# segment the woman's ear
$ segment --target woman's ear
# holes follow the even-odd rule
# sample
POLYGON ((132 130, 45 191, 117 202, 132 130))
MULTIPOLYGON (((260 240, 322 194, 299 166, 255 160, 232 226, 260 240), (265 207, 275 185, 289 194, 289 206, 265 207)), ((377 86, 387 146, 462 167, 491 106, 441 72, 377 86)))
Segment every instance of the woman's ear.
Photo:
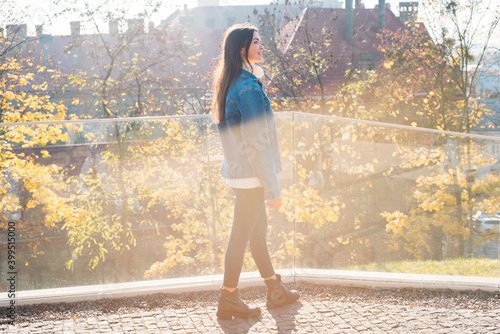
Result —
POLYGON ((244 46, 241 50, 241 55, 242 59, 245 59, 245 48, 244 46))

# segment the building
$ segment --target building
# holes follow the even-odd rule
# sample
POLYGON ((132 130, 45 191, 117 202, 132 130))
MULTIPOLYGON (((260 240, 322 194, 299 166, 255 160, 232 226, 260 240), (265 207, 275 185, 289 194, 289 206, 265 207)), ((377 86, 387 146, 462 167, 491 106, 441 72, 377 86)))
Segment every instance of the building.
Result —
MULTIPOLYGON (((483 71, 477 79, 476 87, 476 92, 477 96, 481 97, 481 101, 485 107, 491 110, 491 114, 484 115, 478 124, 472 127, 471 133, 496 137, 500 137, 500 69, 498 65, 490 67, 489 71, 483 71)), ((485 149, 486 153, 489 154, 498 161, 500 161, 500 141, 489 143, 485 149)), ((478 175, 482 174, 484 175, 494 171, 497 176, 500 171, 500 162, 487 167, 486 169, 478 170, 478 175)))
MULTIPOLYGON (((350 70, 360 70, 361 72, 378 69, 383 59, 383 53, 378 50, 381 41, 378 35, 382 29, 393 31, 405 28, 404 22, 407 18, 397 18, 388 5, 384 5, 384 10, 380 12, 379 7, 370 9, 366 8, 361 1, 357 1, 354 9, 352 0, 347 0, 346 8, 338 9, 314 8, 305 8, 297 18, 287 23, 278 36, 279 41, 284 58, 288 59, 292 64, 301 62, 300 58, 294 61, 299 49, 305 49, 309 43, 315 43, 315 52, 323 55, 329 60, 323 67, 320 76, 323 92, 327 96, 335 94, 343 83, 348 79, 350 70)), ((304 84, 303 91, 305 96, 316 96, 321 93, 317 78, 312 77, 304 84)))
MULTIPOLYGON (((145 110, 152 115, 158 114, 161 103, 162 90, 178 89, 173 78, 175 78, 173 61, 177 58, 186 59, 185 47, 180 46, 181 40, 172 32, 157 28, 150 23, 146 32, 144 19, 130 19, 119 22, 111 21, 108 25, 108 31, 98 34, 82 34, 80 21, 70 22, 71 34, 62 36, 44 35, 42 26, 37 27, 35 36, 25 36, 25 25, 9 26, 9 31, 18 31, 17 36, 8 35, 14 41, 24 37, 22 48, 17 48, 11 51, 21 62, 29 59, 33 66, 44 66, 48 71, 37 73, 34 84, 39 85, 46 81, 54 100, 63 100, 68 109, 68 114, 76 114, 99 118, 107 117, 98 102, 101 94, 96 86, 99 80, 106 77, 115 82, 128 82, 129 89, 116 92, 124 87, 115 86, 115 92, 110 88, 108 93, 115 94, 112 100, 117 100, 116 95, 126 92, 115 105, 116 109, 133 105, 138 96, 137 89, 143 89, 142 93, 150 90, 151 96, 157 92, 156 107, 145 110), (135 79, 129 76, 135 67, 143 69, 140 74, 144 79, 140 88, 130 86, 135 79), (83 86, 72 84, 80 76, 84 76, 89 82, 83 86), (52 76, 53 71, 59 72, 57 76, 52 76)), ((18 87, 33 93, 39 93, 30 87, 18 87)), ((134 115, 121 112, 121 117, 134 115)), ((23 70, 30 71, 29 67, 23 65, 23 70)))

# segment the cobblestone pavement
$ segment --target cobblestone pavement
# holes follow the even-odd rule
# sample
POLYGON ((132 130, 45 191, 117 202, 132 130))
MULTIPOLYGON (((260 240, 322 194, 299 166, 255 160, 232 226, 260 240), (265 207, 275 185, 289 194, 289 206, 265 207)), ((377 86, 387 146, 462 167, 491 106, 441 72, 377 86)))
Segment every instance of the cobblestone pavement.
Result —
POLYGON ((371 333, 500 333, 500 297, 498 293, 415 290, 381 290, 324 286, 302 283, 294 287, 302 292, 301 302, 274 310, 268 310, 265 306, 265 288, 249 288, 241 291, 242 300, 251 300, 262 308, 262 317, 254 319, 217 320, 216 313, 218 291, 204 291, 196 293, 170 294, 161 294, 119 299, 106 299, 90 302, 33 305, 19 307, 18 319, 14 325, 0 324, 0 333, 180 333, 371 333))

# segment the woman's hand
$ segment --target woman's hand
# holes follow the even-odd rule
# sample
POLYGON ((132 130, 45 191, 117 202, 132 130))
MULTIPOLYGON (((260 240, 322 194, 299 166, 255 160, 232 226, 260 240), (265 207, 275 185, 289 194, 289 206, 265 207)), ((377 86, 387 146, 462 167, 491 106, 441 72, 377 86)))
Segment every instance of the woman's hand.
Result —
POLYGON ((282 203, 282 197, 280 197, 268 202, 268 207, 273 210, 276 210, 281 207, 282 203))

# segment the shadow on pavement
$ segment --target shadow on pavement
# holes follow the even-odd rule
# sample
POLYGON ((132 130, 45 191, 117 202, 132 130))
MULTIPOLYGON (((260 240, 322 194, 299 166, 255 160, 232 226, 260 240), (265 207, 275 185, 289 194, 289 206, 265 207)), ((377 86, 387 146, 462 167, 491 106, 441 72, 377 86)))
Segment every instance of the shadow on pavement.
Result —
POLYGON ((240 334, 248 333, 249 331, 254 325, 262 320, 262 316, 259 317, 246 319, 238 318, 233 319, 235 320, 223 320, 219 319, 217 320, 220 326, 224 333, 229 334, 242 333, 240 334))
POLYGON ((295 318, 298 313, 298 310, 302 307, 302 303, 299 301, 289 305, 283 306, 279 308, 273 309, 268 309, 268 311, 274 319, 276 321, 276 325, 279 333, 290 333, 296 331, 296 323, 295 318))

